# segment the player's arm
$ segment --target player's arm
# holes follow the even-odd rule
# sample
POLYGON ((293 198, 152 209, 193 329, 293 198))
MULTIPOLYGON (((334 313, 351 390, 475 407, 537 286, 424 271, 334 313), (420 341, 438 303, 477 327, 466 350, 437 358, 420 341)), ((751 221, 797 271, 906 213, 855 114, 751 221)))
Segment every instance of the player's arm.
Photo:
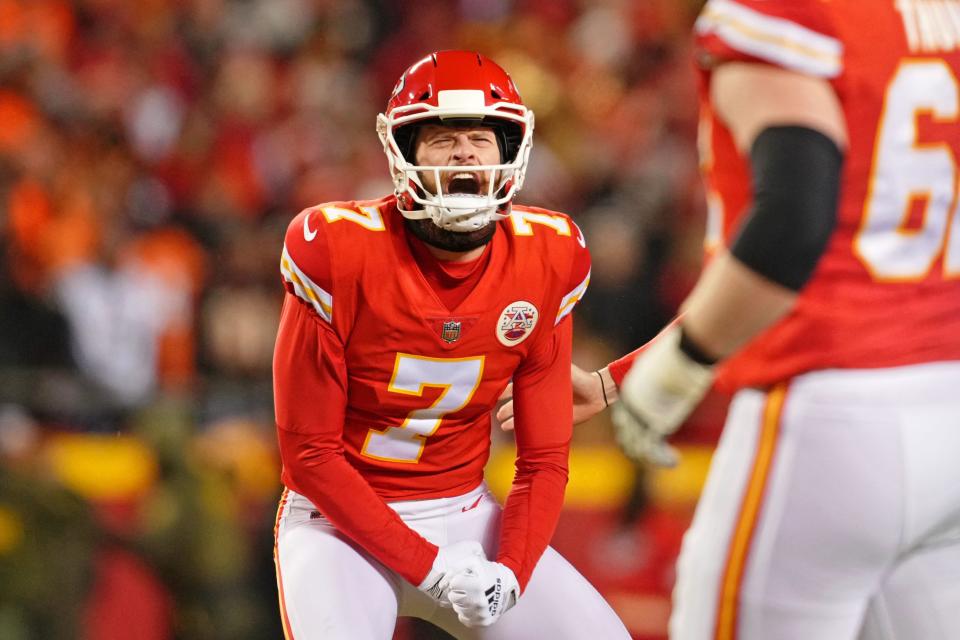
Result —
POLYGON ((515 372, 513 385, 516 410, 516 434, 517 452, 515 476, 502 513, 498 551, 495 561, 476 561, 466 570, 456 574, 450 580, 449 599, 461 622, 470 627, 489 626, 516 603, 553 534, 559 517, 568 476, 568 454, 572 435, 570 370, 572 335, 572 320, 567 316, 536 344, 515 372))
POLYGON ((379 560, 413 583, 418 584, 428 573, 438 549, 413 531, 385 504, 344 456, 342 434, 346 403, 346 373, 341 342, 332 329, 302 303, 288 294, 284 303, 274 357, 274 386, 279 445, 286 479, 293 489, 307 497, 338 530, 362 546, 379 560))
POLYGON ((492 625, 508 609, 515 604, 554 533, 561 509, 568 477, 568 461, 572 427, 571 353, 572 349, 572 311, 585 293, 590 279, 590 255, 581 231, 577 228, 573 237, 566 235, 568 246, 556 245, 551 254, 547 248, 544 252, 567 264, 568 277, 550 330, 541 333, 513 375, 511 409, 511 422, 516 424, 515 435, 517 450, 514 479, 502 512, 498 553, 494 562, 475 562, 474 566, 453 576, 450 582, 450 600, 461 622, 471 627, 492 625))
POLYGON ((505 504, 502 520, 498 560, 512 569, 523 588, 553 535, 562 505, 568 474, 568 460, 570 440, 572 436, 572 395, 570 377, 572 333, 572 319, 567 317, 556 326, 550 339, 541 341, 531 352, 514 375, 514 397, 517 453, 515 478, 505 504))
MULTIPOLYGON (((483 551, 478 543, 451 545, 440 550, 409 527, 386 505, 369 484, 344 456, 343 432, 347 403, 347 373, 343 342, 330 323, 332 308, 328 292, 334 289, 325 280, 322 263, 312 265, 310 275, 298 267, 293 256, 285 252, 283 270, 287 289, 275 348, 273 368, 276 422, 285 482, 290 488, 307 497, 336 529, 362 547, 383 564, 439 600, 445 595, 434 589, 446 572, 459 567, 459 561, 483 551)), ((303 232, 288 233, 288 248, 295 252, 296 235, 303 232)), ((318 246, 323 242, 322 234, 316 238, 318 246)), ((319 246, 309 257, 315 259, 319 246)))

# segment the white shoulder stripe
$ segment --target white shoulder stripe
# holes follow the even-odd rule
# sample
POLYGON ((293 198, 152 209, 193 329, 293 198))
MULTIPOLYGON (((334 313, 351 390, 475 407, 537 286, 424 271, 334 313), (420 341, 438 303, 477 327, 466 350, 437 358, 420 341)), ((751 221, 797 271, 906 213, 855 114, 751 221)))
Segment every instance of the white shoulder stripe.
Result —
POLYGON ((590 279, 590 274, 589 270, 583 281, 562 298, 555 322, 556 326, 563 318, 571 313, 573 309, 586 292, 590 279))
POLYGON ((332 312, 333 298, 331 294, 320 287, 315 283, 303 272, 299 269, 290 256, 285 245, 284 246, 281 259, 281 272, 285 281, 291 283, 297 296, 312 306, 320 317, 332 324, 332 312))
POLYGON ((799 72, 819 77, 830 78, 838 76, 842 70, 843 44, 837 39, 823 34, 786 19, 769 16, 743 6, 732 0, 710 0, 697 20, 695 27, 696 33, 715 35, 731 47, 742 52, 799 72))

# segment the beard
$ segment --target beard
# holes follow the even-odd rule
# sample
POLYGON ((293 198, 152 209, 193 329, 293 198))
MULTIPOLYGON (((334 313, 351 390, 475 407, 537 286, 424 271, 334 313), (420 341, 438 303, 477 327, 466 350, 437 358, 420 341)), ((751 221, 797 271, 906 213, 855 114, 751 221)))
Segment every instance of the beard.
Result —
POLYGON ((438 226, 431 219, 404 219, 404 223, 413 235, 426 244, 442 250, 454 252, 466 252, 485 245, 490 242, 496 231, 496 222, 492 221, 482 228, 466 232, 455 232, 446 230, 438 226))

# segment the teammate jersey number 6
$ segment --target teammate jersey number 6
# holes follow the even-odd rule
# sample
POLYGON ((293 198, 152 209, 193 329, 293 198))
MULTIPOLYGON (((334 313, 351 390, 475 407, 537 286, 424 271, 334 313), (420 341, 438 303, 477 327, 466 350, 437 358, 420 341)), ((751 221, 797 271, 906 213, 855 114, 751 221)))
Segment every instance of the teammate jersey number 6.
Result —
POLYGON ((923 135, 918 130, 918 121, 927 120, 934 124, 957 123, 960 115, 960 81, 945 61, 938 59, 909 58, 900 63, 887 87, 883 111, 878 128, 873 163, 861 226, 854 241, 854 252, 877 281, 915 281, 924 279, 942 255, 944 278, 960 278, 960 202, 957 197, 958 167, 952 151, 946 140, 923 135), (922 222, 908 226, 912 212, 918 201, 923 209, 922 222))

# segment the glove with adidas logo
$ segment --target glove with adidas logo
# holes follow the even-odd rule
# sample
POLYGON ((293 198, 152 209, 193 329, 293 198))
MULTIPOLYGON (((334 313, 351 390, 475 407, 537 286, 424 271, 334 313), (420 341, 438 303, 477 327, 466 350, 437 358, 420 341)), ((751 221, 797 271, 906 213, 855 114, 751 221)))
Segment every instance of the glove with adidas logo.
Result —
POLYGON ((475 559, 462 570, 451 577, 449 583, 449 599, 460 621, 467 627, 484 627, 492 625, 508 610, 515 605, 520 595, 520 588, 514 573, 503 564, 479 559, 475 559))

